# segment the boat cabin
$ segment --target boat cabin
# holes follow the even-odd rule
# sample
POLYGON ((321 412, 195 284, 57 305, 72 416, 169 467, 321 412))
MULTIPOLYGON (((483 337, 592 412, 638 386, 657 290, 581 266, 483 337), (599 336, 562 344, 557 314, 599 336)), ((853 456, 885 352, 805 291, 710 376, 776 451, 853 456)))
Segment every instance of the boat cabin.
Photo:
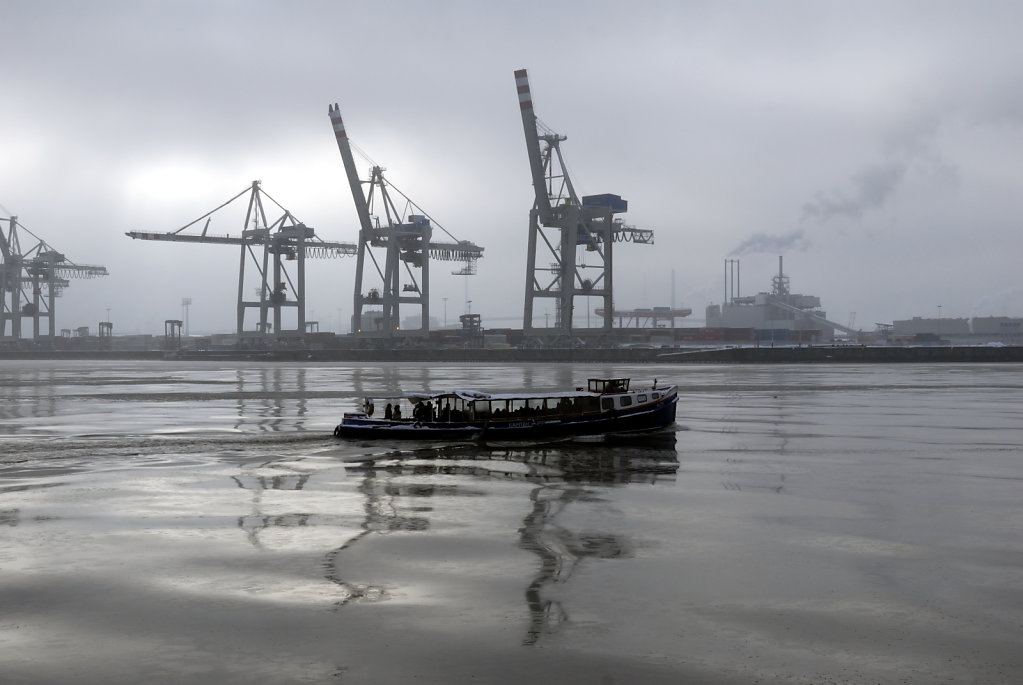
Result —
MULTIPOLYGON (((536 395, 518 394, 491 394, 468 390, 459 390, 440 393, 411 394, 378 400, 387 403, 383 418, 387 420, 436 423, 448 423, 498 421, 519 421, 525 419, 563 419, 607 412, 625 410, 659 400, 665 391, 657 389, 645 390, 630 391, 630 378, 590 378, 585 392, 581 386, 574 392, 541 393, 536 395)), ((365 415, 373 415, 373 400, 367 398, 364 407, 365 415)))
POLYGON ((621 378, 601 379, 595 378, 593 379, 588 379, 588 391, 604 394, 607 393, 619 393, 628 392, 630 382, 630 378, 621 378))

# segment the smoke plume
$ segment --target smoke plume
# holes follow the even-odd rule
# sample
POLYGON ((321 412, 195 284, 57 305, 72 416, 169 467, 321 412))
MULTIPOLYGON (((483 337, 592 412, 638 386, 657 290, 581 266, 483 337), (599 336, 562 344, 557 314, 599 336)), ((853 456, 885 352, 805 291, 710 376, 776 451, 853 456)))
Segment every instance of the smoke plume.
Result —
POLYGON ((764 233, 758 233, 749 237, 731 252, 730 256, 737 256, 755 253, 781 253, 791 248, 804 249, 808 243, 803 229, 796 229, 791 232, 783 235, 775 235, 764 233))
POLYGON ((851 192, 833 191, 827 194, 818 192, 814 201, 803 205, 803 218, 814 218, 823 223, 837 216, 859 219, 866 210, 880 208, 896 190, 904 178, 907 167, 906 162, 899 160, 893 160, 889 162, 868 166, 851 177, 851 192))
POLYGON ((1023 316, 1023 288, 1011 288, 999 292, 986 295, 976 302, 973 308, 972 316, 1023 316))

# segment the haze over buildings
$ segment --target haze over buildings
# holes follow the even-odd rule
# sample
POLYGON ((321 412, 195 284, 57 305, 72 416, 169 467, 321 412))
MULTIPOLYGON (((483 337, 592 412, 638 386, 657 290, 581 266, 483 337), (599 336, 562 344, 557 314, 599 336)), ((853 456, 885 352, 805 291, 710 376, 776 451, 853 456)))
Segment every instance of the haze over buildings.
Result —
MULTIPOLYGON (((169 231, 181 227, 259 179, 267 192, 328 240, 354 241, 358 223, 327 115, 327 103, 340 103, 352 142, 387 170, 389 179, 456 235, 486 247, 476 277, 457 277, 441 266, 432 272, 432 316, 453 322, 469 300, 488 326, 521 326, 529 213, 533 196, 512 72, 528 67, 537 115, 567 139, 562 147, 580 194, 617 193, 629 201, 628 223, 656 231, 656 245, 615 251, 616 307, 687 306, 698 312, 722 298, 722 260, 741 259, 745 295, 767 287, 780 254, 799 289, 819 295, 833 320, 846 322, 854 311, 860 326, 920 316, 1023 315, 1021 268, 1023 121, 1023 6, 1013 2, 719 3, 702 2, 570 3, 379 2, 375 4, 234 2, 90 3, 7 0, 0 6, 4 107, 0 109, 0 216, 12 216, 76 262, 106 265, 110 277, 70 285, 58 306, 58 327, 94 326, 109 315, 117 333, 162 332, 163 319, 180 317, 182 297, 191 297, 191 331, 229 331, 233 328, 238 252, 223 246, 132 242, 124 231, 169 231)), ((307 276, 308 308, 323 330, 337 330, 350 314, 355 263, 351 259, 312 263, 307 276)), ((242 214, 217 218, 210 231, 238 233, 242 214)))

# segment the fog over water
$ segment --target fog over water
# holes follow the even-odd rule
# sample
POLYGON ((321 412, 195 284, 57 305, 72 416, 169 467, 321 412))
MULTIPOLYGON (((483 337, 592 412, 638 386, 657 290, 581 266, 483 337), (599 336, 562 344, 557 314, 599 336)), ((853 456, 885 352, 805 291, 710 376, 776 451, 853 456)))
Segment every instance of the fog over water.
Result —
POLYGON ((0 672, 9 683, 264 682, 393 682, 1008 683, 1023 665, 1023 538, 1018 486, 1023 477, 1023 368, 1019 365, 625 365, 583 364, 373 365, 227 362, 0 361, 0 672), (675 432, 622 445, 595 441, 503 445, 343 442, 330 437, 335 422, 365 394, 457 387, 517 391, 562 389, 598 375, 632 376, 634 384, 677 382, 681 388, 675 432))

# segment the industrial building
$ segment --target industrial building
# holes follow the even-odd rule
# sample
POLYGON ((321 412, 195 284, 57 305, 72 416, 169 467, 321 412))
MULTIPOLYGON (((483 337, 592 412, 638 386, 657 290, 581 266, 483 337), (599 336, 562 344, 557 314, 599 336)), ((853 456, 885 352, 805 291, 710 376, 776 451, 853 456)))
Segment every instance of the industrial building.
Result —
POLYGON ((789 278, 783 273, 783 257, 778 258, 778 272, 772 279, 772 290, 749 296, 738 295, 739 278, 738 260, 725 260, 725 299, 722 305, 713 304, 706 307, 706 325, 708 329, 752 329, 754 342, 758 344, 805 344, 834 342, 836 330, 855 336, 857 331, 828 320, 826 312, 821 308, 820 297, 790 292, 789 278))
POLYGON ((1023 318, 998 316, 965 318, 930 318, 916 317, 906 320, 896 320, 886 332, 889 344, 906 344, 977 345, 990 344, 1023 345, 1023 318))

